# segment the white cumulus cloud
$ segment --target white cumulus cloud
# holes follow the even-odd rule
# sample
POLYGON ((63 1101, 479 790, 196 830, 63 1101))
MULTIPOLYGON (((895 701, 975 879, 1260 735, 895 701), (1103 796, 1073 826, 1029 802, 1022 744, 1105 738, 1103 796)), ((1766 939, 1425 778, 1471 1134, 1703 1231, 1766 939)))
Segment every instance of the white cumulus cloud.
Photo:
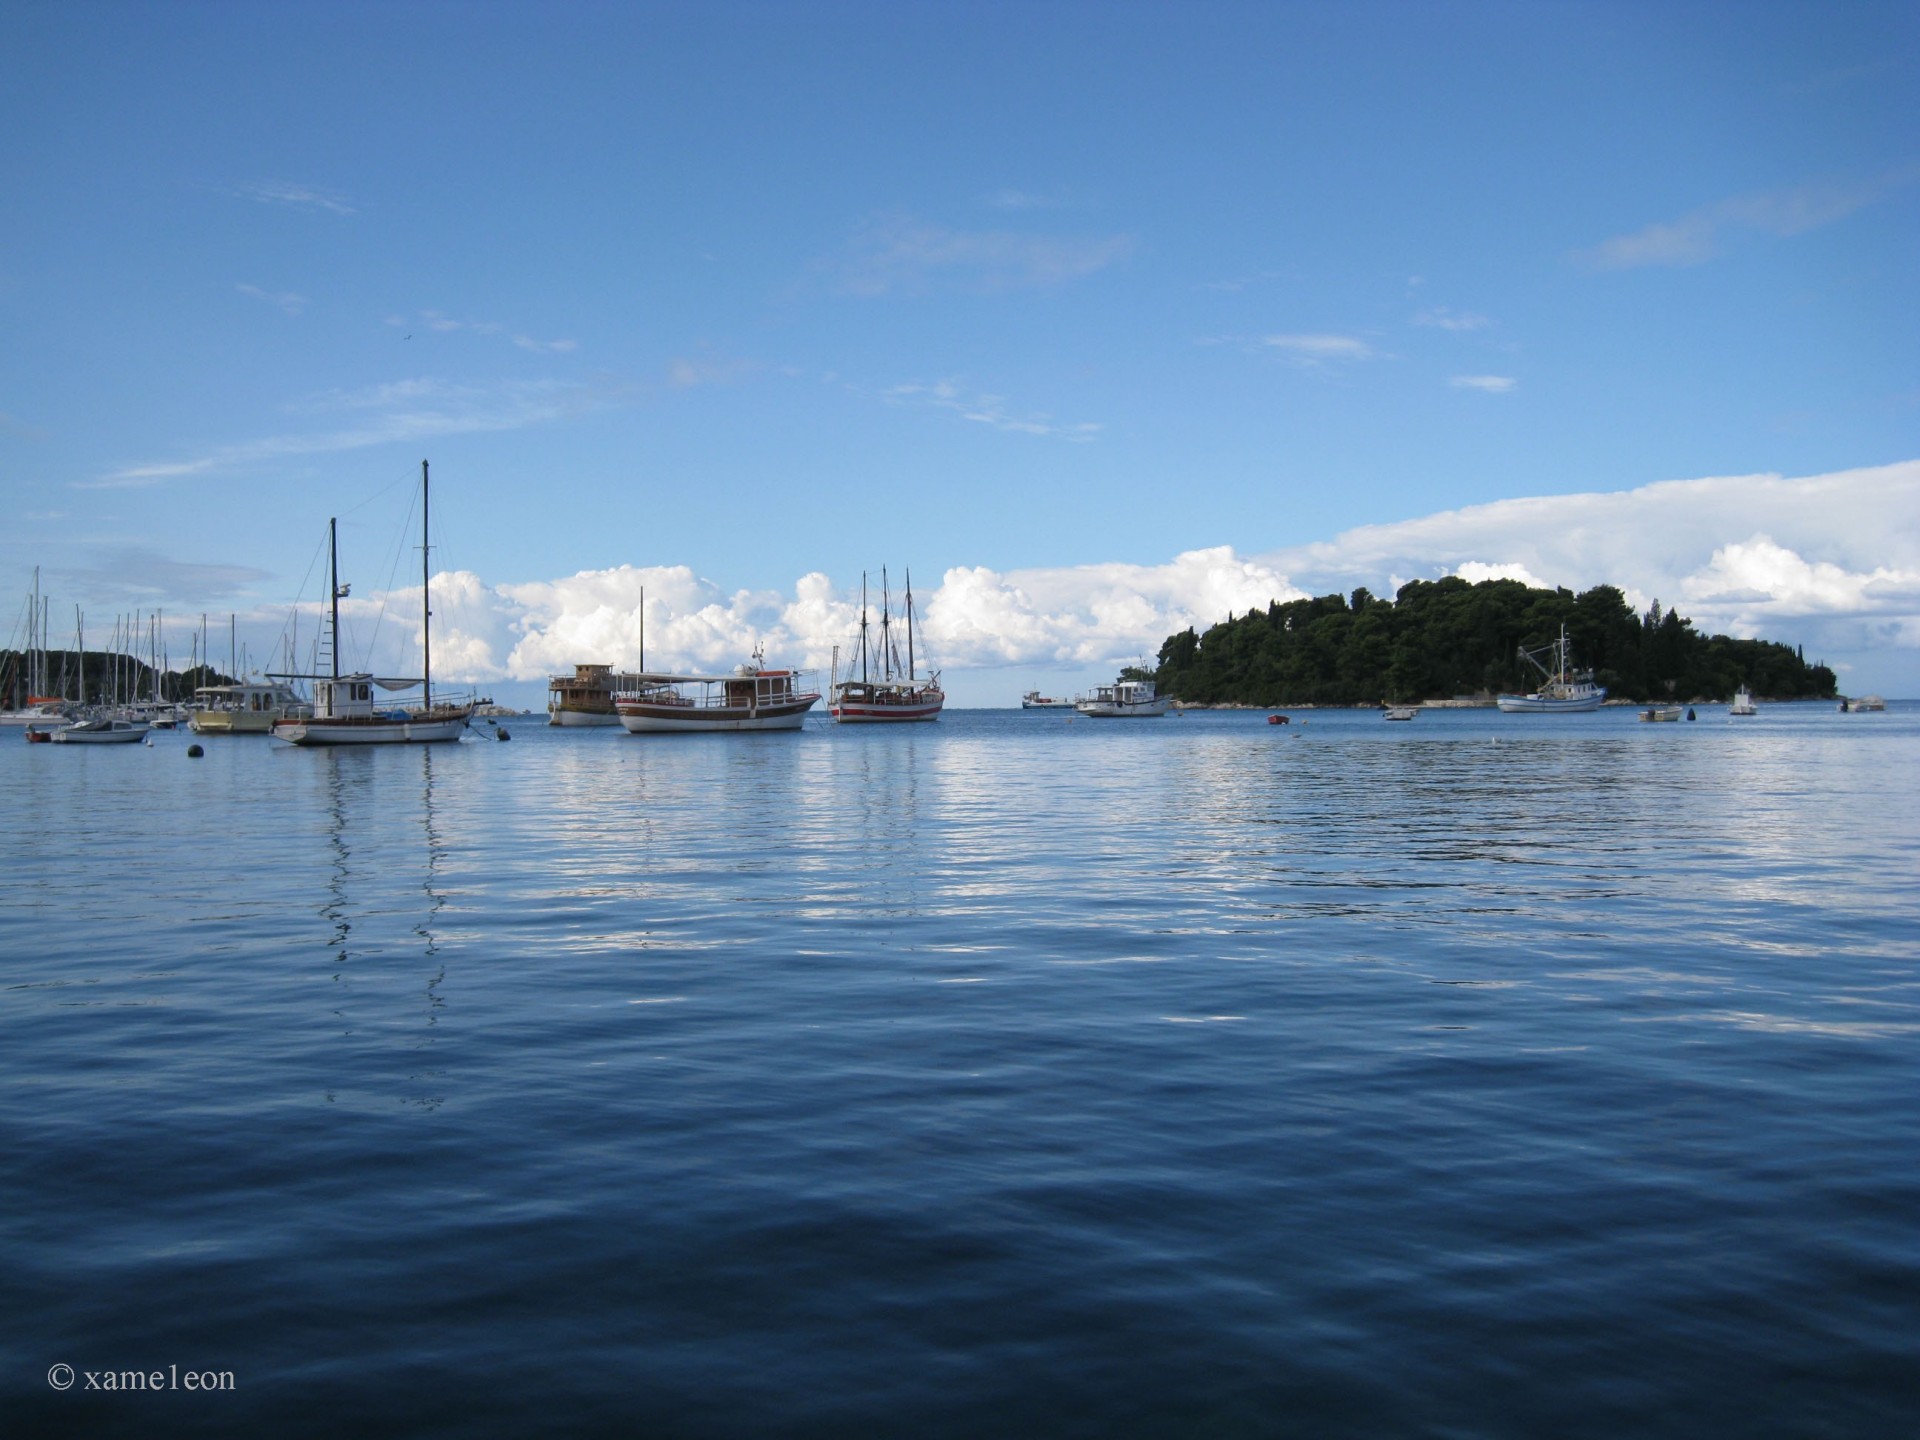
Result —
MULTIPOLYGON (((974 703, 1005 703, 1016 691, 994 671, 1095 675, 1155 653, 1168 635, 1270 603, 1364 586, 1384 596, 1410 578, 1516 579, 1535 586, 1618 585, 1638 609, 1657 598, 1707 630, 1803 643, 1809 657, 1870 668, 1886 656, 1920 652, 1920 461, 1802 478, 1754 475, 1663 482, 1625 491, 1513 499, 1345 532, 1327 541, 1248 556, 1227 545, 1187 551, 1154 565, 1122 562, 1000 571, 986 564, 954 564, 932 586, 915 589, 921 660, 941 668, 974 703)), ((769 659, 821 672, 855 634, 859 611, 858 579, 809 572, 776 588, 726 588, 684 566, 622 566, 545 580, 492 584, 467 571, 434 579, 436 674, 477 684, 538 682, 583 662, 638 666, 643 638, 650 669, 727 670, 763 645, 769 659)), ((355 660, 383 673, 413 673, 419 646, 418 592, 355 595, 346 606, 351 642, 373 652, 355 660)), ((311 637, 319 606, 308 605, 301 636, 311 637)))

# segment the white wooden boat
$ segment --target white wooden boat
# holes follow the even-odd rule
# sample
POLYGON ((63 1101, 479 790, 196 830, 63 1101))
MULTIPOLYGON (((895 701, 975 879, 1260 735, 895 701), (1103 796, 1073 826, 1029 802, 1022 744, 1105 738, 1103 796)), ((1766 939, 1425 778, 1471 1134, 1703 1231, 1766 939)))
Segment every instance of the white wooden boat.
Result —
POLYGON ((1030 690, 1023 695, 1021 704, 1023 709, 1074 709, 1075 703, 1072 698, 1043 696, 1039 690, 1030 690))
POLYGON ((1091 718, 1157 718, 1165 715, 1171 703, 1170 698, 1156 696, 1154 681, 1148 680, 1121 679, 1109 686, 1097 686, 1092 694, 1078 698, 1075 707, 1079 714, 1091 718))
POLYGON ((867 579, 863 573, 861 616, 856 661, 850 661, 847 679, 839 678, 837 654, 829 689, 829 713, 837 723, 889 723, 937 721, 945 700, 937 671, 924 678, 915 674, 914 612, 909 571, 905 602, 906 657, 903 665, 893 637, 886 573, 883 568, 883 597, 877 644, 870 638, 867 603, 867 579))
POLYGON ((307 679, 314 684, 314 703, 310 716, 283 718, 272 727, 273 738, 301 746, 367 745, 458 741, 470 721, 476 703, 470 696, 453 703, 434 703, 431 681, 430 605, 430 548, 428 544, 428 466, 422 461, 423 675, 419 678, 381 678, 365 671, 344 675, 339 672, 339 601, 347 591, 338 581, 336 522, 329 522, 329 651, 334 665, 327 676, 268 676, 283 680, 307 679), (375 693, 417 689, 422 692, 418 702, 383 702, 375 693))
POLYGON ((806 714, 821 698, 817 691, 801 689, 798 670, 765 668, 757 651, 752 662, 739 666, 730 674, 679 674, 646 671, 622 678, 631 688, 621 690, 615 701, 620 725, 631 734, 726 732, 800 729, 806 714))
POLYGON ((1684 707, 1678 706, 1654 706, 1642 711, 1639 717, 1642 722, 1678 722, 1681 718, 1684 707))
POLYGON ((1397 721, 1402 722, 1415 720, 1419 713, 1419 706, 1389 706, 1385 708, 1383 719, 1390 721, 1397 721))
POLYGON ((1563 624, 1558 640, 1531 651, 1521 647, 1520 656, 1539 669, 1546 678, 1538 690, 1525 694, 1499 694, 1495 703, 1502 712, 1520 714, 1584 713, 1597 710, 1606 696, 1605 688, 1593 684, 1591 672, 1574 672, 1570 660, 1570 646, 1563 624), (1541 656, 1550 656, 1550 662, 1541 660, 1541 656))

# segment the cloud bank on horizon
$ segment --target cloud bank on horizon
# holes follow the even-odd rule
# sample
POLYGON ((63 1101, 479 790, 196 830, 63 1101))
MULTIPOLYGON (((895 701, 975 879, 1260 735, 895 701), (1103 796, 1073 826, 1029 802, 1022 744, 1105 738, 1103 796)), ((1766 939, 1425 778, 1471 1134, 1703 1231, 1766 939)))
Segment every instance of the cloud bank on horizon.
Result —
MULTIPOLYGON (((1705 629, 1803 644, 1815 657, 1874 649, 1920 648, 1920 460, 1803 478, 1757 475, 1662 482, 1627 491, 1513 499, 1348 531, 1326 541, 1245 557, 1228 545, 1182 553, 1156 565, 1115 563, 1000 572, 984 566, 956 566, 914 595, 922 654, 949 673, 1019 666, 1042 669, 1116 665, 1154 656, 1166 635, 1274 602, 1363 586, 1388 596, 1409 580, 1457 575, 1472 581, 1500 577, 1577 590, 1617 584, 1638 609, 1658 599, 1705 629)), ((585 660, 633 666, 667 669, 728 669, 762 646, 771 660, 822 670, 857 631, 859 595, 817 571, 795 578, 788 589, 724 591, 686 566, 621 566, 548 580, 492 584, 467 571, 436 579, 436 653, 444 674, 477 683, 539 680, 585 660)), ((353 600, 355 612, 370 615, 383 605, 417 618, 417 602, 402 594, 353 600)), ((900 613, 904 577, 892 576, 894 614, 900 613)), ((874 575, 869 605, 878 621, 880 576, 874 575)), ((390 644, 415 644, 418 635, 393 630, 390 644)))

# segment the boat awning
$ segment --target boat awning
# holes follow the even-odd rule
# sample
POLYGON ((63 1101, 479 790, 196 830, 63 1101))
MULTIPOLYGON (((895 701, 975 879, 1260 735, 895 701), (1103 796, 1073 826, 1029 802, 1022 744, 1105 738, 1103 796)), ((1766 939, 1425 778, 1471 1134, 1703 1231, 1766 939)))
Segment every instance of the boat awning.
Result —
POLYGON ((755 671, 744 674, 733 673, 719 674, 673 674, 657 672, 624 673, 617 676, 624 691, 649 686, 688 683, 750 682, 759 679, 778 679, 797 678, 799 671, 779 669, 755 671))
POLYGON ((365 672, 359 672, 337 676, 314 674, 299 674, 279 672, 269 672, 269 678, 289 680, 303 680, 319 682, 344 683, 357 681, 370 683, 384 690, 394 691, 420 687, 426 682, 419 678, 377 677, 365 672))

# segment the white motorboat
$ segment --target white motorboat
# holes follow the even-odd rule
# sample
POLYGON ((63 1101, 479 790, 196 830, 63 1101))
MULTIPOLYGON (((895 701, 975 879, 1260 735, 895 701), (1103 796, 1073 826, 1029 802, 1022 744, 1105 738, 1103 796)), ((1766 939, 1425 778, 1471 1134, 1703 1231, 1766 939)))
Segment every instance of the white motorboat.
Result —
POLYGON ((1386 706, 1383 718, 1388 721, 1412 721, 1419 715, 1419 706, 1386 706))
POLYGON ((1021 705, 1023 709, 1075 709, 1074 699, 1063 697, 1047 697, 1037 690, 1030 690, 1023 695, 1021 705))
POLYGON ((55 743, 99 744, 138 743, 149 735, 152 727, 144 721, 102 716, 77 722, 51 732, 51 740, 55 743))
POLYGON ((1157 718, 1165 715, 1171 704, 1170 698, 1156 696, 1155 682, 1149 680, 1121 679, 1109 686, 1097 686, 1091 695, 1078 698, 1075 707, 1079 714, 1092 718, 1157 718))
POLYGON ((1757 714, 1757 707, 1748 688, 1743 684, 1736 692, 1729 706, 1729 715, 1734 716, 1753 716, 1757 714))

